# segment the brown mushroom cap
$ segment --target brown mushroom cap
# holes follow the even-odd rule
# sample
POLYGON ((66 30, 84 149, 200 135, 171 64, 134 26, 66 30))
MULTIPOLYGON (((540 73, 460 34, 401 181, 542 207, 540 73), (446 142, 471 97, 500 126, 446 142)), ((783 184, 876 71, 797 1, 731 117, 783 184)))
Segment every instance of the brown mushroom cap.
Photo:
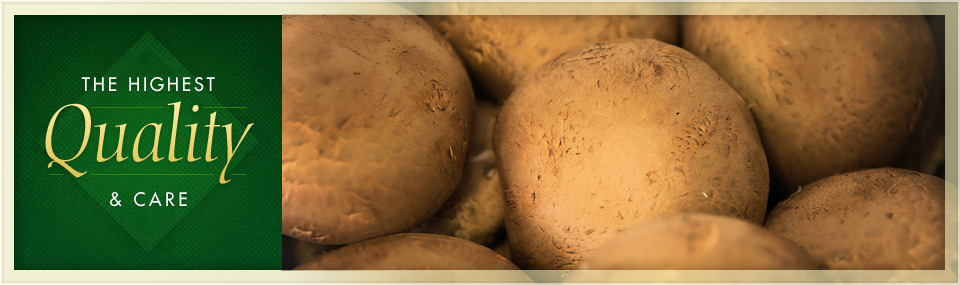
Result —
POLYGON ((636 222, 674 213, 694 212, 736 217, 762 224, 768 188, 767 166, 756 128, 744 101, 707 64, 680 48, 654 40, 621 40, 601 43, 562 55, 529 76, 505 103, 495 128, 494 143, 507 203, 506 227, 514 262, 524 269, 570 269, 575 267, 583 255, 636 222))
POLYGON ((324 245, 316 244, 286 236, 282 236, 282 268, 287 269, 291 269, 321 254, 335 249, 339 247, 335 245, 324 245))
POLYGON ((853 172, 824 178, 804 187, 788 199, 777 205, 767 218, 766 228, 778 233, 802 246, 817 260, 824 263, 831 269, 930 269, 943 270, 945 263, 945 184, 943 179, 913 171, 891 168, 880 168, 853 172))
POLYGON ((929 26, 921 16, 692 16, 684 19, 684 47, 705 60, 743 96, 755 116, 774 179, 783 180, 774 187, 772 195, 778 200, 787 196, 800 186, 831 175, 862 169, 891 165, 900 159, 912 133, 919 123, 922 106, 932 91, 936 64, 936 52, 929 26))
POLYGON ((323 254, 308 262, 295 268, 295 270, 517 270, 518 268, 505 258, 490 249, 466 240, 442 235, 409 233, 403 233, 377 238, 357 243, 323 254))
POLYGON ((467 147, 474 100, 468 77, 460 61, 448 44, 421 19, 414 16, 283 16, 283 31, 282 194, 283 234, 321 244, 344 244, 411 229, 435 212, 455 188, 460 179, 467 147))
POLYGON ((500 109, 496 104, 483 100, 477 100, 470 146, 463 177, 457 188, 436 214, 418 227, 417 232, 440 234, 461 238, 485 245, 491 245, 502 233, 505 204, 492 144, 493 127, 500 109))
POLYGON ((593 43, 617 39, 640 38, 651 38, 675 44, 679 38, 679 21, 677 16, 642 16, 532 15, 515 16, 511 15, 479 16, 475 15, 446 15, 442 16, 425 16, 426 20, 442 34, 446 36, 462 58, 481 87, 486 89, 487 93, 500 100, 506 100, 516 85, 527 75, 543 64, 565 52, 585 47, 593 43))
POLYGON ((700 214, 680 215, 652 221, 642 222, 625 231, 587 256, 580 269, 624 270, 751 270, 755 269, 770 270, 795 270, 818 269, 817 265, 807 253, 797 245, 759 226, 738 219, 700 214))
POLYGON ((493 248, 494 251, 508 259, 510 259, 510 254, 509 241, 505 236, 501 241, 497 242, 493 248))

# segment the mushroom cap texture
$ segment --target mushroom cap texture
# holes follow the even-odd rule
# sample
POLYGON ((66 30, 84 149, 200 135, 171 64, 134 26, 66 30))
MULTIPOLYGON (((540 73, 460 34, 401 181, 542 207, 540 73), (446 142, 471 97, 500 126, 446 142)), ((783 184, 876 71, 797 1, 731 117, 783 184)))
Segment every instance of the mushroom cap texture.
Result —
POLYGON ((460 179, 467 150, 475 99, 466 72, 450 46, 420 18, 415 16, 283 16, 282 89, 283 106, 282 119, 282 228, 285 235, 321 244, 345 244, 411 229, 435 212, 455 188, 460 179))
POLYGON ((480 87, 488 94, 501 101, 509 97, 515 86, 538 67, 565 52, 581 48, 599 42, 619 39, 638 38, 651 38, 675 44, 679 41, 679 17, 675 16, 643 15, 639 16, 544 15, 445 15, 441 16, 425 16, 426 20, 448 39, 463 59, 480 87))
POLYGON ((892 165, 902 158, 905 149, 920 121, 923 105, 933 96, 936 67, 936 50, 929 26, 922 16, 690 16, 683 21, 684 47, 705 60, 742 95, 754 114, 770 165, 771 177, 775 181, 771 193, 777 201, 784 198, 801 186, 821 178, 850 171, 892 165))
POLYGON ((507 205, 506 227, 513 261, 524 269, 573 269, 583 255, 636 222, 674 213, 693 212, 736 217, 759 224, 763 221, 769 185, 767 164, 756 128, 744 101, 706 63, 680 48, 653 39, 604 42, 562 55, 528 76, 504 105, 495 128, 494 143, 507 205))
POLYGON ((755 224, 732 218, 698 214, 673 216, 653 221, 642 222, 623 232, 612 240, 604 244, 586 258, 580 269, 621 270, 803 270, 818 269, 817 263, 798 245, 782 237, 755 224))
POLYGON ((470 145, 463 177, 455 191, 434 216, 418 226, 417 232, 440 234, 461 238, 485 245, 492 245, 502 232, 505 204, 492 144, 492 137, 493 129, 500 107, 490 102, 478 100, 476 104, 476 108, 470 145))
POLYGON ((912 171, 892 168, 880 168, 858 171, 824 178, 806 186, 776 206, 767 219, 766 228, 778 233, 804 247, 819 262, 823 262, 829 269, 871 269, 902 270, 926 269, 943 270, 945 265, 945 181, 937 177, 912 171))
POLYGON ((517 270, 518 268, 508 260, 490 249, 478 244, 462 239, 442 235, 411 233, 403 233, 373 239, 353 244, 325 253, 294 269, 299 270, 517 270))

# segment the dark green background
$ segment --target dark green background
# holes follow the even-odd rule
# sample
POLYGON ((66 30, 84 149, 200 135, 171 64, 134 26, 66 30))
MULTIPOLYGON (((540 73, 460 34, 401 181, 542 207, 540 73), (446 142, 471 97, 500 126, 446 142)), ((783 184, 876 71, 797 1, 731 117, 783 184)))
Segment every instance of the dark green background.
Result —
MULTIPOLYGON (((281 22, 279 16, 15 16, 15 198, 14 269, 279 269, 281 264, 280 207, 281 22), (117 124, 127 123, 124 152, 129 157, 137 131, 147 122, 163 123, 159 149, 162 157, 167 155, 172 109, 165 104, 182 100, 177 142, 179 162, 149 162, 95 163, 99 130, 93 126, 85 153, 71 164, 89 173, 76 179, 58 165, 47 168, 49 160, 44 149, 44 138, 50 118, 64 104, 79 103, 88 106, 157 106, 165 109, 90 109, 93 125, 107 123, 104 151, 107 157, 116 147, 117 124), (234 123, 233 140, 237 141, 247 123, 255 123, 227 172, 244 176, 227 176, 232 182, 222 185, 216 181, 226 159, 222 127, 214 137, 214 155, 222 158, 211 163, 185 161, 189 133, 184 124, 198 123, 195 154, 201 157, 205 153, 207 116, 216 110, 218 124, 234 123), (126 93, 126 76, 150 76, 216 76, 213 92, 192 93, 126 93), (188 208, 137 208, 129 198, 138 191, 150 193, 154 191, 189 192, 188 208), (83 92, 82 76, 118 76, 118 92, 83 92), (91 173, 211 173, 207 176, 92 176, 91 173), (193 103, 204 107, 243 106, 247 109, 201 109, 196 113, 189 112, 193 103), (111 192, 119 192, 124 206, 117 208, 108 207, 111 192), (133 50, 144 45, 155 49, 141 55, 120 60, 133 50)), ((62 112, 54 136, 55 149, 65 158, 73 157, 82 136, 82 122, 76 110, 62 112)), ((141 142, 144 155, 152 144, 152 132, 146 131, 141 142)))

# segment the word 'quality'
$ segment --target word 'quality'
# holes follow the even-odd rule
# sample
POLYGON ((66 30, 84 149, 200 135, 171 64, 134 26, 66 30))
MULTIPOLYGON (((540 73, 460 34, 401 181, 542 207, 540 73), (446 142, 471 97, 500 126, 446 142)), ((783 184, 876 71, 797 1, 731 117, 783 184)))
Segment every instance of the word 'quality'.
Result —
MULTIPOLYGON (((123 155, 124 140, 127 124, 114 125, 118 129, 117 138, 117 148, 108 156, 104 157, 103 143, 107 132, 107 124, 99 124, 93 127, 90 110, 86 106, 79 104, 69 104, 62 107, 55 112, 49 122, 46 134, 45 143, 47 154, 51 160, 47 167, 52 167, 54 163, 61 166, 78 179, 88 171, 75 169, 70 162, 80 157, 84 152, 90 139, 92 127, 99 129, 99 139, 96 160, 99 164, 112 160, 120 163, 129 157, 123 155), (82 116, 82 125, 61 126, 64 128, 83 128, 83 138, 77 151, 69 158, 64 158, 71 154, 56 153, 53 148, 53 134, 55 128, 60 127, 57 120, 61 113, 67 110, 79 111, 82 116)), ((225 134, 225 142, 226 160, 221 171, 219 181, 221 185, 230 182, 226 178, 226 171, 235 154, 240 147, 254 123, 247 124, 238 140, 234 141, 232 123, 222 125, 217 123, 217 112, 210 113, 208 123, 204 126, 207 130, 206 152, 203 158, 197 157, 194 153, 195 140, 198 128, 198 123, 184 124, 189 130, 189 141, 186 156, 177 158, 177 140, 181 101, 167 104, 172 107, 171 131, 169 135, 169 149, 165 157, 161 155, 159 148, 163 124, 159 122, 149 123, 140 128, 132 144, 132 151, 128 153, 135 163, 150 159, 155 163, 166 159, 170 162, 176 162, 184 158, 189 162, 201 160, 208 163, 220 159, 212 154, 214 133, 220 128, 225 134), (147 129, 154 136, 153 143, 147 155, 141 155, 141 137, 147 129)), ((193 105, 191 109, 195 113, 199 109, 197 105, 193 105)))

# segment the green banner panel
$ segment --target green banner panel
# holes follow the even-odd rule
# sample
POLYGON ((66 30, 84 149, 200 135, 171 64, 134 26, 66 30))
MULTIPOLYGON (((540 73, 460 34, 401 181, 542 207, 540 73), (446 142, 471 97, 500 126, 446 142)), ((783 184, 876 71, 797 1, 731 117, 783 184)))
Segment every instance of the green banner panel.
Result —
POLYGON ((280 230, 281 72, 281 22, 279 16, 15 16, 15 269, 280 269, 280 230))

